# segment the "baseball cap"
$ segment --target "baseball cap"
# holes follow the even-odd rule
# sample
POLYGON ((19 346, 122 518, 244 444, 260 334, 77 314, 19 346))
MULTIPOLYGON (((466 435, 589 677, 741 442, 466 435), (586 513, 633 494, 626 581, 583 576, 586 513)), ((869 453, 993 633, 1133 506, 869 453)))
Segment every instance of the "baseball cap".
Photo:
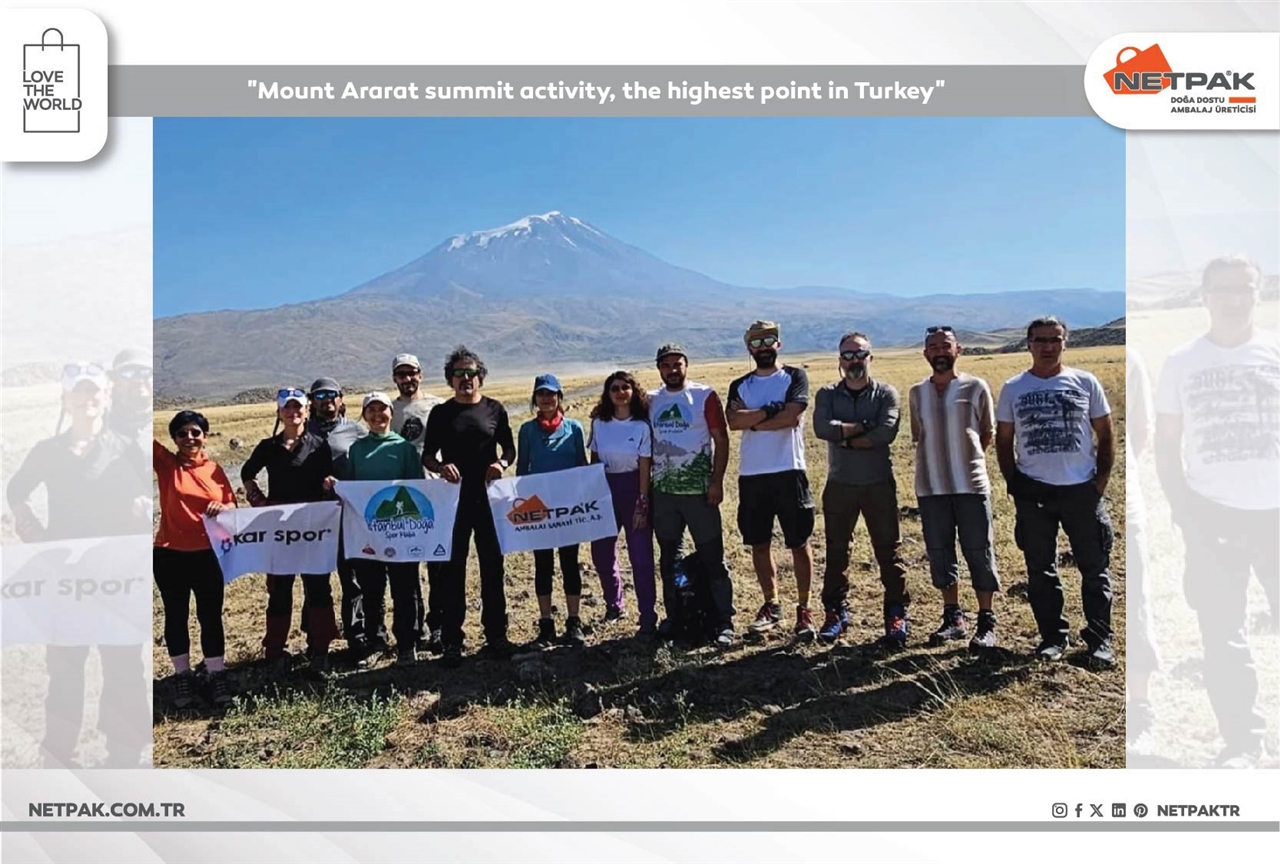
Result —
POLYGON ((371 404, 375 402, 379 402, 389 407, 393 405, 392 399, 383 391, 372 391, 364 396, 362 400, 362 412, 371 404))
POLYGON ((655 359, 655 363, 659 362, 665 357, 673 354, 683 356, 687 361, 688 355, 684 347, 678 343, 666 343, 658 349, 655 359))
POLYGON ((334 379, 327 377, 322 377, 315 380, 312 384, 308 392, 313 393, 320 391, 330 390, 338 392, 340 394, 343 392, 341 386, 334 379))
POLYGON ((544 390, 547 390, 559 393, 563 392, 560 382, 556 376, 548 373, 537 376, 534 383, 534 393, 544 390))
POLYGON ((90 381, 96 384, 99 389, 106 389, 108 382, 107 372, 100 364, 84 361, 66 364, 63 368, 61 376, 62 387, 65 392, 72 392, 82 381, 90 381))
POLYGON ((277 391, 277 405, 280 409, 290 402, 295 402, 305 408, 308 404, 308 399, 306 393, 300 389, 296 388, 283 388, 277 391))
POLYGON ((402 366, 410 366, 420 371, 422 367, 417 356, 409 353, 396 354, 392 364, 392 372, 402 366))
POLYGON ((128 348, 119 352, 115 357, 112 365, 113 371, 128 367, 135 367, 152 368, 152 353, 139 348, 128 348))

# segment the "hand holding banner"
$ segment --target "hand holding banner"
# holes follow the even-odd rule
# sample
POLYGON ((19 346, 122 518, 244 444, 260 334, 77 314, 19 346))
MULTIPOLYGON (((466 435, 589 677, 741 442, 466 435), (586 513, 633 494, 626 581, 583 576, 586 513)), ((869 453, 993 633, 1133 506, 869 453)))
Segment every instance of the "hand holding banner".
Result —
POLYGON ((559 547, 615 536, 618 530, 613 511, 613 504, 603 465, 596 464, 542 474, 500 479, 488 485, 488 497, 503 554, 559 547))
POLYGON ((344 553, 347 557, 399 562, 449 560, 451 553, 451 541, 459 498, 459 486, 440 479, 422 480, 362 481, 339 481, 334 488, 344 504, 344 517, 342 521, 344 553))
POLYGON ((227 583, 246 573, 315 574, 332 572, 337 566, 341 506, 339 502, 316 502, 253 508, 236 508, 222 511, 216 518, 201 517, 227 583))

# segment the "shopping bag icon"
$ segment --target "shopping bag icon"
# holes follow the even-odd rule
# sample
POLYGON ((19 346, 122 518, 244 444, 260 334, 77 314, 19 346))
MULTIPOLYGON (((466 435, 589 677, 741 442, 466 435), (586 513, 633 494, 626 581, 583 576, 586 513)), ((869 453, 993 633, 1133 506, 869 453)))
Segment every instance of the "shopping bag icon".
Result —
POLYGON ((80 129, 80 44, 65 43, 61 30, 49 28, 42 34, 41 43, 23 44, 23 132, 79 133, 80 129), (57 42, 51 41, 50 33, 57 34, 57 42))
POLYGON ((1155 94, 1170 86, 1170 80, 1162 75, 1172 71, 1159 45, 1155 44, 1143 51, 1131 46, 1121 49, 1116 58, 1116 66, 1104 75, 1108 85, 1117 95, 1146 94, 1155 94), (1126 60, 1121 59, 1126 52, 1134 52, 1134 56, 1126 60))

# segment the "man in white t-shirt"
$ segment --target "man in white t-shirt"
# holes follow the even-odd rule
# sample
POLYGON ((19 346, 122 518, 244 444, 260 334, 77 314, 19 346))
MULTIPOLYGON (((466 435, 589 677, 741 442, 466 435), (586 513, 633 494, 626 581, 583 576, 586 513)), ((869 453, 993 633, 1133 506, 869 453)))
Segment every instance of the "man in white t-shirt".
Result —
POLYGON ((809 404, 809 383, 804 369, 777 364, 781 345, 779 325, 758 319, 747 330, 743 338, 757 370, 731 382, 726 413, 729 429, 741 432, 738 525, 744 544, 751 547, 754 568, 765 600, 749 630, 762 635, 782 622, 772 550, 772 533, 775 517, 782 530, 785 544, 792 554, 797 583, 797 620, 794 633, 800 641, 815 638, 818 632, 809 607, 812 573, 812 556, 809 540, 814 529, 815 507, 807 478, 801 418, 809 404))
POLYGON ((1126 602, 1127 608, 1126 673, 1126 741, 1131 751, 1147 756, 1152 744, 1150 732, 1154 719, 1148 696, 1151 675, 1159 668, 1160 660, 1155 646, 1148 581, 1148 560, 1145 504, 1140 485, 1139 459, 1149 447, 1155 419, 1150 385, 1143 359, 1134 347, 1126 349, 1127 403, 1125 425, 1126 501, 1126 602))
POLYGON ((1227 257, 1210 262, 1202 276, 1202 290, 1210 321, 1209 331, 1166 357, 1156 394, 1156 454, 1159 479, 1186 546, 1184 586, 1188 603, 1197 613, 1204 651, 1204 682, 1226 746, 1218 763, 1223 767, 1251 767, 1262 759, 1266 720, 1258 709, 1258 678, 1245 634, 1249 572, 1253 570, 1265 588, 1274 622, 1276 589, 1280 568, 1275 532, 1280 519, 1280 344, 1273 333, 1258 332, 1253 323, 1261 284, 1261 270, 1245 258, 1227 257))
POLYGON ((1092 373, 1063 365, 1062 356, 1067 344, 1067 325, 1052 315, 1032 321, 1026 330, 1032 368, 1006 381, 998 397, 996 445, 999 465, 1016 508, 1015 538, 1024 555, 1028 574, 1028 597, 1042 638, 1035 655, 1044 661, 1062 660, 1069 644, 1069 624, 1063 613, 1064 593, 1057 565, 1057 541, 1059 526, 1066 533, 1082 582, 1082 598, 1086 627, 1081 631, 1090 664, 1107 668, 1116 662, 1112 646, 1112 592, 1109 565, 1114 536, 1104 496, 1115 459, 1111 409, 1100 382, 1092 373))
MULTIPOLYGON (((392 367, 393 379, 399 393, 392 405, 393 417, 390 430, 414 445, 421 457, 427 420, 433 407, 441 403, 442 399, 421 390, 422 370, 418 357, 408 353, 400 353, 393 358, 392 367)), ((438 654, 443 653, 442 630, 443 613, 440 608, 440 598, 444 595, 437 587, 444 571, 444 564, 436 562, 427 562, 428 582, 427 602, 424 607, 421 577, 415 584, 417 651, 438 654)))

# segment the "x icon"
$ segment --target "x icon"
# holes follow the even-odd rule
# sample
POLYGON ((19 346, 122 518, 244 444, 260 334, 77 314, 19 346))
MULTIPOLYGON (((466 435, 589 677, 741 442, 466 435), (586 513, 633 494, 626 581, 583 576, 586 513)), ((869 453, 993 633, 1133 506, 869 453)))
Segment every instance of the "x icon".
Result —
POLYGON ((1101 805, 1090 804, 1091 810, 1090 818, 1097 817, 1103 817, 1103 814, 1101 805))

